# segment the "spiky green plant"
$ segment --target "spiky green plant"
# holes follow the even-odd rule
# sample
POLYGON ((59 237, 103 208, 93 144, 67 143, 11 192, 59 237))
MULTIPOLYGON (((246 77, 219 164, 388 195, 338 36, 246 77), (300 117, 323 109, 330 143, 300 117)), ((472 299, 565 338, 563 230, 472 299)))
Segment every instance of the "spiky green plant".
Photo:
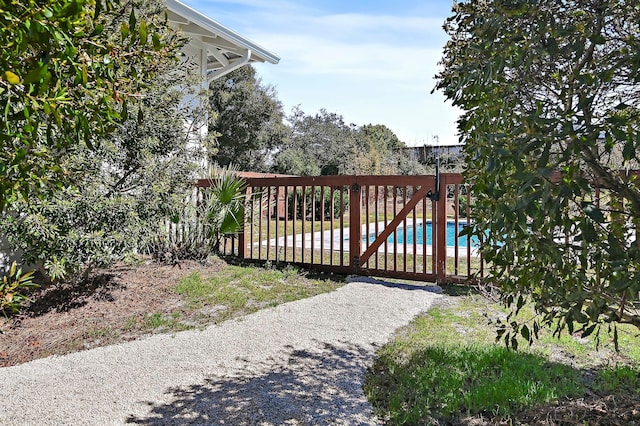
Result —
POLYGON ((215 167, 211 173, 211 185, 204 196, 206 200, 204 217, 206 234, 211 243, 213 252, 219 253, 221 239, 225 236, 240 233, 244 227, 245 211, 245 196, 246 180, 238 175, 238 170, 232 166, 215 167))

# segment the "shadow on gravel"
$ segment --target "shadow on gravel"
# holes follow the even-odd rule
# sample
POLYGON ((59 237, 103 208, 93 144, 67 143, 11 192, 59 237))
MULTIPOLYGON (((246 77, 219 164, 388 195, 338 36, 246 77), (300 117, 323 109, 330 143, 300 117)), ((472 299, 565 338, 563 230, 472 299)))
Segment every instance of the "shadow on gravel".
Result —
POLYGON ((172 388, 167 391, 174 402, 162 405, 147 403, 151 408, 147 417, 129 416, 127 423, 151 425, 196 424, 261 425, 302 424, 306 425, 341 424, 375 425, 379 423, 373 418, 372 410, 363 393, 362 386, 364 371, 371 361, 371 353, 362 348, 351 345, 340 346, 326 345, 324 350, 316 352, 292 349, 287 365, 271 367, 266 363, 258 368, 264 372, 239 372, 235 377, 219 377, 208 379, 205 383, 179 388, 172 388))
POLYGON ((442 289, 440 286, 430 283, 422 283, 415 281, 405 281, 397 282, 365 276, 350 276, 345 280, 349 283, 359 282, 385 286, 391 288, 397 288, 407 290, 427 291, 438 294, 442 293, 442 289))

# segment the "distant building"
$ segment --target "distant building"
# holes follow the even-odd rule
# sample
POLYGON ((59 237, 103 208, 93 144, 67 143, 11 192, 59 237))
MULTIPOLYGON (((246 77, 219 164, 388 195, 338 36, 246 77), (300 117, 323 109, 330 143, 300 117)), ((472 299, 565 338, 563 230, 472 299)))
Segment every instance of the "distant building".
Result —
POLYGON ((463 149, 464 145, 454 145, 442 146, 422 145, 424 146, 409 147, 401 148, 402 152, 410 158, 424 165, 435 165, 437 160, 440 159, 440 164, 448 164, 461 162, 464 157, 463 149))

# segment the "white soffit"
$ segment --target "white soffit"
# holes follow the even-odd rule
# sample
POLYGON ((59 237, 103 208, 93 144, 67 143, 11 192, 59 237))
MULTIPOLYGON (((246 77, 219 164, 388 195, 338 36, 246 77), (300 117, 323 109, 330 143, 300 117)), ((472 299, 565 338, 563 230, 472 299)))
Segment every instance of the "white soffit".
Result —
POLYGON ((220 77, 248 63, 258 62, 278 64, 280 57, 235 32, 212 19, 193 9, 177 0, 167 0, 168 16, 170 22, 190 37, 190 45, 195 48, 206 52, 206 77, 208 82, 220 77))

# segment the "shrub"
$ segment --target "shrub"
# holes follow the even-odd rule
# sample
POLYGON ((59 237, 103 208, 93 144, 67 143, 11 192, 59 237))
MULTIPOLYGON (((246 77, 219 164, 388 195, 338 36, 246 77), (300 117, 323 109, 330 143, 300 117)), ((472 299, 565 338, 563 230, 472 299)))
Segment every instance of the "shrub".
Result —
POLYGON ((151 227, 139 210, 143 207, 140 202, 130 197, 117 196, 103 197, 100 192, 84 192, 75 188, 67 188, 49 199, 27 204, 20 204, 20 214, 5 218, 2 225, 12 246, 23 252, 23 262, 36 265, 47 281, 54 281, 78 273, 87 274, 95 267, 105 266, 135 250, 151 236, 151 229, 155 230, 155 226, 151 227))
POLYGON ((20 293, 21 289, 37 286, 32 282, 33 276, 33 271, 23 273, 21 268, 17 268, 17 263, 13 261, 12 265, 7 274, 2 277, 2 281, 0 281, 0 313, 6 316, 6 315, 18 312, 22 304, 26 301, 26 297, 20 293))

